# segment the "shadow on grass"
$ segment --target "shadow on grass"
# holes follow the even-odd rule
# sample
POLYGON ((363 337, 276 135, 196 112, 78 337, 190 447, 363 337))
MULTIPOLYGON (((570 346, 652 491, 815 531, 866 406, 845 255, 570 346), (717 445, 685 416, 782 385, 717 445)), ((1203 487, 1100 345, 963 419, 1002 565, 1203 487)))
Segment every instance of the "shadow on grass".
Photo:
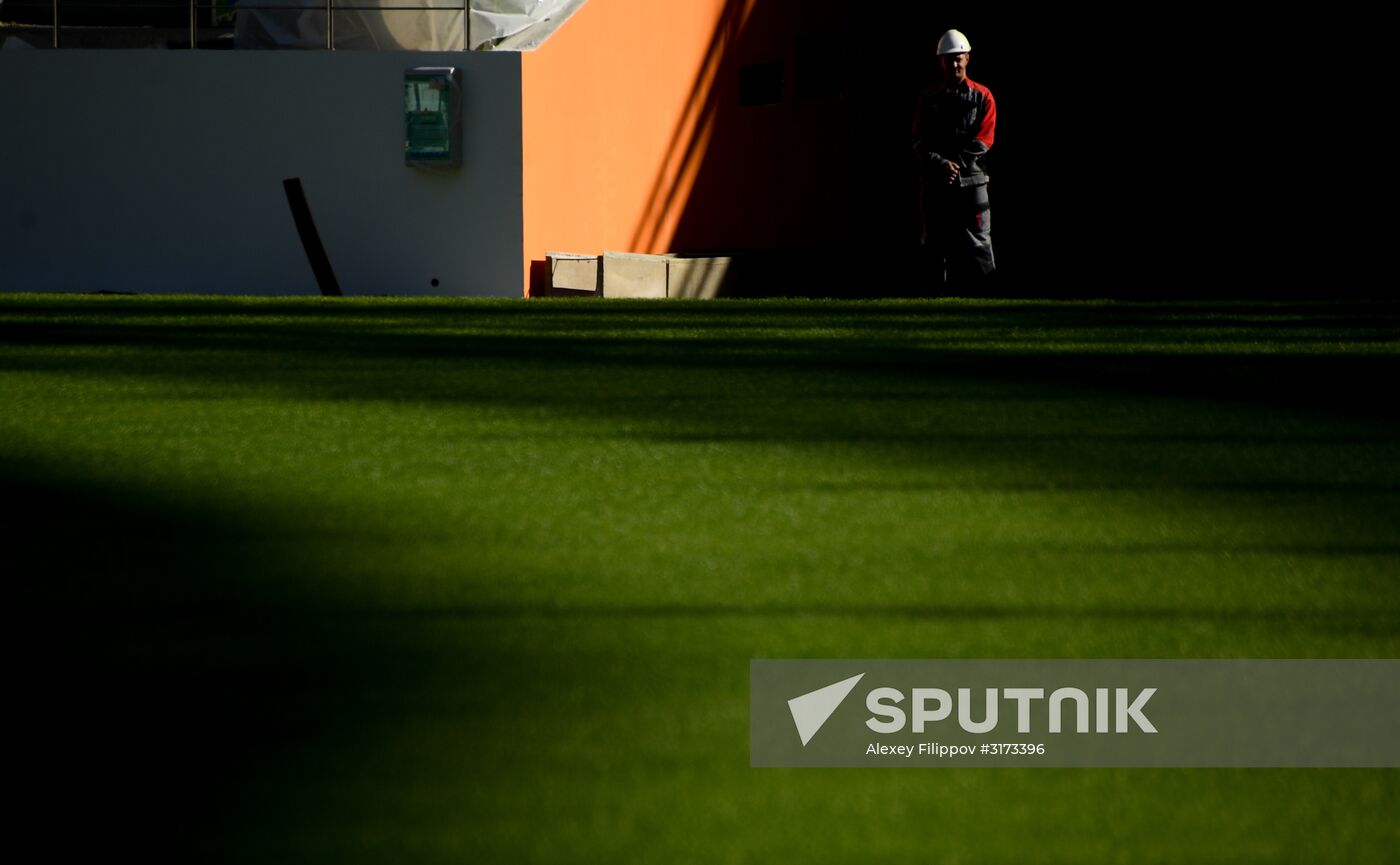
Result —
MULTIPOLYGON (((540 406, 557 418, 624 421, 629 431, 602 434, 645 440, 859 444, 915 461, 921 446, 960 446, 972 460, 1007 459, 1027 481, 981 482, 991 490, 1170 490, 1355 499, 1347 515, 1367 529, 1353 542, 1111 544, 1104 551, 1386 556, 1400 554, 1391 513, 1363 512, 1377 498, 1388 509, 1400 485, 1395 461, 1308 479, 1262 463, 1240 477, 1223 476, 1241 446, 1360 447, 1368 454, 1394 455, 1397 407, 1376 385, 1400 373, 1395 305, 1148 305, 1124 311, 1041 306, 970 308, 911 305, 495 305, 113 300, 9 301, 0 302, 0 371, 30 375, 57 373, 174 383, 207 397, 233 392, 306 398, 540 406), (1188 429, 1170 431, 1138 419, 1119 429, 1037 430, 1037 413, 992 414, 981 432, 955 432, 925 423, 929 405, 1010 405, 1089 399, 1105 407, 1164 397, 1204 402, 1188 429), (1265 429, 1216 426, 1216 407, 1268 407, 1296 426, 1265 429), (1186 463, 1105 454, 1115 444, 1144 448, 1187 446, 1186 463)), ((400 703, 420 688, 432 690, 438 658, 401 626, 441 619, 701 619, 777 617, 1248 623, 1385 635, 1400 629, 1393 593, 1365 609, 1297 610, 1265 605, 1243 610, 1025 603, 995 605, 781 604, 481 604, 398 611, 356 609, 353 599, 305 598, 296 587, 334 583, 297 543, 297 514, 248 516, 219 506, 217 492, 202 498, 134 480, 76 475, 50 463, 0 461, 0 493, 17 614, 19 786, 32 792, 19 823, 78 856, 114 849, 188 861, 221 832, 258 819, 228 802, 258 796, 262 768, 317 741, 369 742, 415 708, 400 703), (76 813, 88 831, 70 831, 76 813)), ((483 634, 464 644, 495 681, 532 681, 542 660, 516 657, 483 634)), ((804 493, 897 493, 945 488, 921 480, 892 486, 822 480, 794 488, 804 493)), ((510 715, 509 695, 496 694, 477 708, 487 716, 510 715)))
POLYGON ((11 733, 7 778, 20 806, 11 813, 24 847, 67 862, 121 854, 143 861, 216 861, 228 831, 249 831, 259 815, 230 808, 275 760, 353 724, 356 684, 401 678, 414 668, 386 641, 317 615, 296 597, 295 585, 304 574, 279 563, 295 544, 295 534, 270 537, 237 513, 154 486, 77 475, 31 461, 0 461, 0 516, 6 531, 6 580, 10 596, 11 686, 7 728, 11 733))
MULTIPOLYGON (((282 540, 267 537, 262 524, 152 487, 69 475, 49 465, 0 462, 0 515, 10 535, 7 572, 14 600, 11 636, 19 666, 11 687, 12 785, 25 791, 18 825, 62 859, 120 848, 149 861, 215 861, 223 851, 209 848, 237 834, 332 820, 317 802, 300 803, 287 815, 283 794, 259 787, 269 776, 313 789, 326 781, 268 768, 293 755, 330 749, 346 761, 446 698, 435 670, 443 660, 412 636, 432 621, 531 620, 667 621, 789 617, 947 621, 1273 624, 1280 627, 1388 635, 1400 627, 1400 614, 1386 603, 1364 610, 1149 608, 1031 603, 993 605, 843 604, 490 604, 393 611, 357 608, 350 599, 318 598, 314 603, 282 588, 314 576, 303 554, 296 570, 277 564, 295 542, 295 520, 282 540)), ((498 689, 503 682, 536 681, 553 672, 482 635, 463 644, 474 655, 462 667, 499 686, 470 711, 484 718, 510 717, 520 696, 498 689)), ((1349 552, 1395 556, 1395 545, 1349 552)), ((477 683, 460 677, 454 686, 469 693, 477 683)))
MULTIPOLYGON (((248 383, 311 397, 374 400, 533 402, 563 407, 586 402, 592 414, 656 417, 645 398, 728 397, 735 374, 792 375, 777 396, 848 394, 868 398, 1060 399, 1086 395, 1193 398, 1394 420, 1400 411, 1393 400, 1379 398, 1374 384, 1400 373, 1400 306, 1386 303, 1296 304, 987 305, 789 303, 627 304, 475 304, 401 301, 379 305, 218 299, 186 301, 80 299, 0 301, 0 370, 175 377, 215 389, 248 383)), ((753 436, 840 438, 841 423, 801 426, 774 415, 753 436)), ((696 435, 727 433, 701 423, 696 435)))

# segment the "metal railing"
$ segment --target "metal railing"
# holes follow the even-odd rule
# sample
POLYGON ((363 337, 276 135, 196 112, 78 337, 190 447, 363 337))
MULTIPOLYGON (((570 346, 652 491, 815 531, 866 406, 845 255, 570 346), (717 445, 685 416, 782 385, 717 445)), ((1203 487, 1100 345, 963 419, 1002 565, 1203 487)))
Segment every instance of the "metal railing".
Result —
MULTIPOLYGON (((60 48, 62 44, 63 10, 158 10, 168 13, 185 5, 188 11, 188 48, 199 48, 199 11, 209 11, 211 21, 215 11, 230 11, 230 4, 220 4, 210 0, 168 0, 164 3, 148 2, 122 3, 109 0, 5 0, 0 6, 0 13, 49 8, 52 48, 60 48)), ((323 6, 326 19, 325 49, 335 51, 335 13, 361 11, 388 12, 462 12, 464 48, 470 45, 468 36, 470 0, 463 0, 453 5, 406 5, 403 0, 391 3, 376 3, 369 0, 325 0, 314 5, 308 2, 297 5, 258 5, 246 11, 312 11, 323 6)))

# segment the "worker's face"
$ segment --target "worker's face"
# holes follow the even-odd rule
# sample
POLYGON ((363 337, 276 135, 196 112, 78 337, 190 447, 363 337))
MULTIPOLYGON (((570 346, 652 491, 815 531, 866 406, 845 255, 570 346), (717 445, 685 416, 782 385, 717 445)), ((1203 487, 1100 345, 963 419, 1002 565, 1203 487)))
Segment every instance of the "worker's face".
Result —
POLYGON ((970 55, 966 52, 961 53, 940 55, 940 61, 945 74, 952 82, 961 82, 966 79, 968 62, 970 55))

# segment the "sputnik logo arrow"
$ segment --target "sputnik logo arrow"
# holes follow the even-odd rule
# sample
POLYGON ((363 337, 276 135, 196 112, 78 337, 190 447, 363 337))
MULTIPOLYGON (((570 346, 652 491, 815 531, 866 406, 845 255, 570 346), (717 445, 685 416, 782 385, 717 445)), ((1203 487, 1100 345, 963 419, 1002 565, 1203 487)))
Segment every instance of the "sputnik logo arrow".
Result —
POLYGON ((792 699, 787 702, 804 748, 821 728, 863 677, 863 673, 792 699))

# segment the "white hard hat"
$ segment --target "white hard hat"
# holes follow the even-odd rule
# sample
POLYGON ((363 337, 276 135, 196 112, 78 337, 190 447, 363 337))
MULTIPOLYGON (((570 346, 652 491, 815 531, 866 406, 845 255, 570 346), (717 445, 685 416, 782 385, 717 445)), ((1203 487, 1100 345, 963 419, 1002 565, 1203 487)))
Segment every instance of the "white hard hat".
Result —
POLYGON ((969 42, 961 31, 954 29, 950 29, 943 34, 938 43, 937 51, 938 55, 954 54, 970 52, 971 48, 969 42))

